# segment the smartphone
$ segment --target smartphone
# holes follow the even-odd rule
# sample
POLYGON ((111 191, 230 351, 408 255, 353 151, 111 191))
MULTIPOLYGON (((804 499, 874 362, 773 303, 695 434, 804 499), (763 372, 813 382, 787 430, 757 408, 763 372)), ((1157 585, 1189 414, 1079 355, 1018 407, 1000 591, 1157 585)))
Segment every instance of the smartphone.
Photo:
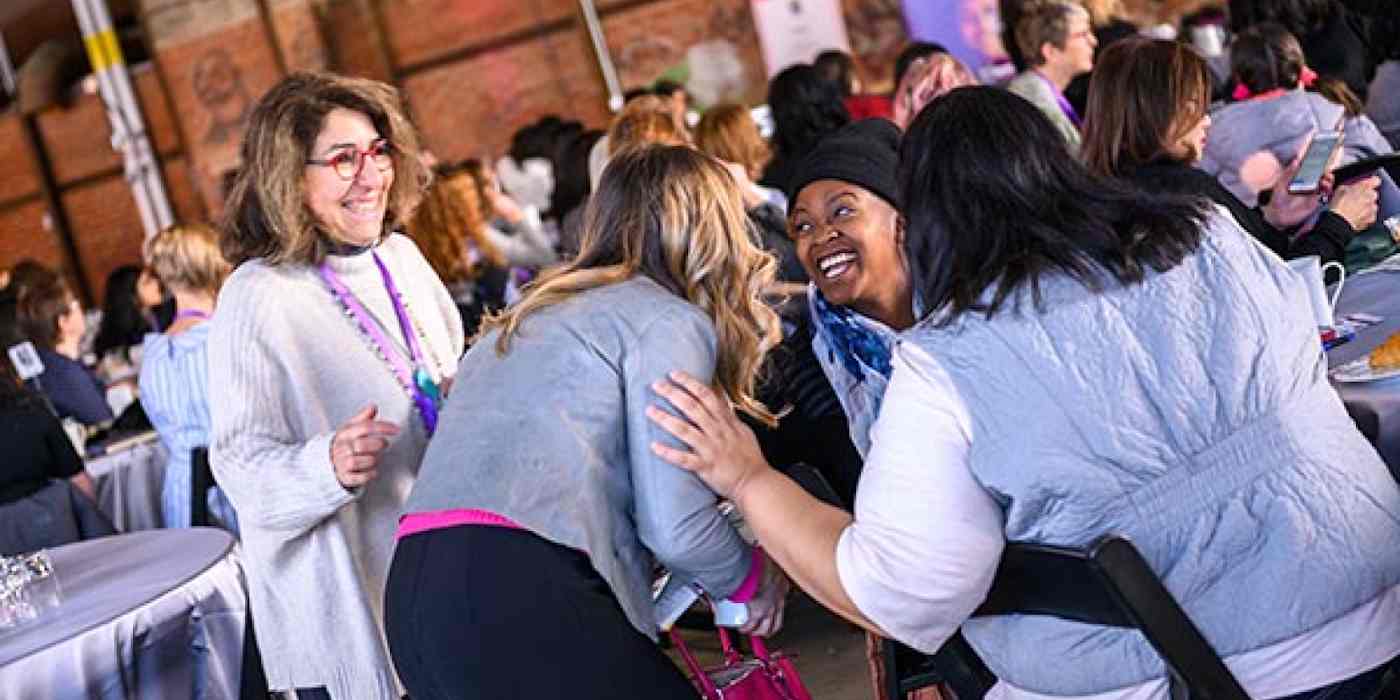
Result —
POLYGON ((715 625, 736 628, 741 627, 749 622, 749 609, 747 604, 735 602, 724 599, 713 602, 715 625))
POLYGON ((1306 194, 1316 192, 1319 188, 1322 177, 1326 174, 1326 169, 1336 151, 1342 146, 1343 134, 1339 131, 1323 131, 1315 134, 1307 148, 1300 166, 1288 186, 1288 193, 1293 194, 1306 194))

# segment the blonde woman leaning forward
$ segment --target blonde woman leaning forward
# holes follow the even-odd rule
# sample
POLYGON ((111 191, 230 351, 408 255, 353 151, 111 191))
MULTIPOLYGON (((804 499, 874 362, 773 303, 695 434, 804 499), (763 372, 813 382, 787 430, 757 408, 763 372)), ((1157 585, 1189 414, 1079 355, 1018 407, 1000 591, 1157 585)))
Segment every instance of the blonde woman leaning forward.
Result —
POLYGON ((406 237, 388 233, 412 212, 429 177, 418 157, 418 141, 393 88, 377 82, 320 74, 293 74, 274 87, 254 109, 242 148, 243 169, 233 187, 224 224, 223 250, 237 267, 222 290, 209 341, 210 402, 213 421, 212 468, 239 513, 256 632, 271 687, 278 692, 297 688, 299 698, 387 698, 401 695, 381 634, 381 602, 398 514, 411 487, 463 342, 460 320, 449 295, 419 251, 406 237))
POLYGON ((773 422, 774 416, 753 398, 755 375, 764 354, 779 338, 778 317, 758 299, 772 279, 773 261, 750 241, 739 193, 721 164, 686 147, 642 146, 615 153, 589 206, 582 251, 573 262, 545 274, 507 314, 491 320, 458 369, 459 392, 449 402, 400 526, 386 600, 387 629, 396 666, 414 700, 477 697, 504 700, 554 697, 694 700, 695 690, 651 641, 657 631, 649 587, 655 561, 714 595, 750 603, 750 630, 765 635, 780 627, 787 582, 781 571, 743 541, 716 508, 717 498, 700 480, 652 455, 649 444, 665 435, 643 413, 658 398, 649 387, 675 365, 714 385, 760 421, 773 422), (548 653, 545 672, 529 648, 548 653))

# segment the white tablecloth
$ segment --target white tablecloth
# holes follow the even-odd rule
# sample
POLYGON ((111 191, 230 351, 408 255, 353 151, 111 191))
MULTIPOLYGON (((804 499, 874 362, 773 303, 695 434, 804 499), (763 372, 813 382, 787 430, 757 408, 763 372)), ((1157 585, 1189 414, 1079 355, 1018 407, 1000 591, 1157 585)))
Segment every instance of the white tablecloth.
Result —
POLYGON ((161 496, 168 454, 153 431, 120 451, 87 460, 84 465, 96 484, 99 508, 108 515, 119 532, 129 532, 163 527, 161 496))
POLYGON ((174 700, 238 698, 244 625, 247 611, 243 576, 232 537, 217 528, 149 531, 80 542, 49 550, 62 593, 60 604, 21 628, 0 633, 0 697, 9 700, 86 698, 108 700, 174 700))
MULTIPOLYGON (((1335 367, 1365 356, 1400 330, 1400 269, 1385 269, 1356 275, 1346 281, 1336 307, 1337 316, 1355 313, 1368 313, 1383 318, 1380 323, 1362 330, 1353 340, 1328 352, 1327 360, 1330 367, 1335 367)), ((1393 474, 1400 480, 1400 377, 1361 383, 1334 383, 1340 396, 1360 428, 1374 443, 1393 474)))

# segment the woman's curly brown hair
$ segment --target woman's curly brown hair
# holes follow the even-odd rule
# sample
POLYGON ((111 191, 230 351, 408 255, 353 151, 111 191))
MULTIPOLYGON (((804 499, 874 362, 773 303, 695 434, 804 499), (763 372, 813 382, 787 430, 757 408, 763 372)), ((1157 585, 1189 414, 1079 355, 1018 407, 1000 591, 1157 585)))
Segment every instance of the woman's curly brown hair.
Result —
POLYGON ((431 171, 421 162, 418 136, 406 114, 396 88, 381 82, 332 74, 303 72, 289 75, 262 97, 253 112, 241 147, 241 167, 233 182, 221 224, 221 246, 228 261, 236 266, 251 258, 263 258, 270 264, 318 264, 327 252, 327 240, 320 223, 305 203, 303 182, 307 159, 327 115, 335 109, 348 109, 365 115, 392 147, 394 180, 390 189, 384 231, 395 229, 411 216, 431 178, 431 171))

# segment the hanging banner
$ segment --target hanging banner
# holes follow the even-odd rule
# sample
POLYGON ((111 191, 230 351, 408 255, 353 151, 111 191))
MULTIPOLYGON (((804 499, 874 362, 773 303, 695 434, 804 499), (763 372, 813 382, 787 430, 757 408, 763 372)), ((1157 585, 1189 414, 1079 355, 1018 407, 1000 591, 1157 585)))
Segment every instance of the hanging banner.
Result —
POLYGON ((1007 70, 1008 57, 1003 47, 1001 37, 1002 28, 998 0, 904 0, 904 11, 911 39, 941 44, 952 54, 980 76, 984 82, 995 82, 987 79, 1007 70))
POLYGON ((850 53, 850 46, 840 0, 752 0, 751 5, 756 30, 759 37, 768 77, 772 77, 783 69, 795 64, 811 62, 822 51, 834 49, 850 53))

